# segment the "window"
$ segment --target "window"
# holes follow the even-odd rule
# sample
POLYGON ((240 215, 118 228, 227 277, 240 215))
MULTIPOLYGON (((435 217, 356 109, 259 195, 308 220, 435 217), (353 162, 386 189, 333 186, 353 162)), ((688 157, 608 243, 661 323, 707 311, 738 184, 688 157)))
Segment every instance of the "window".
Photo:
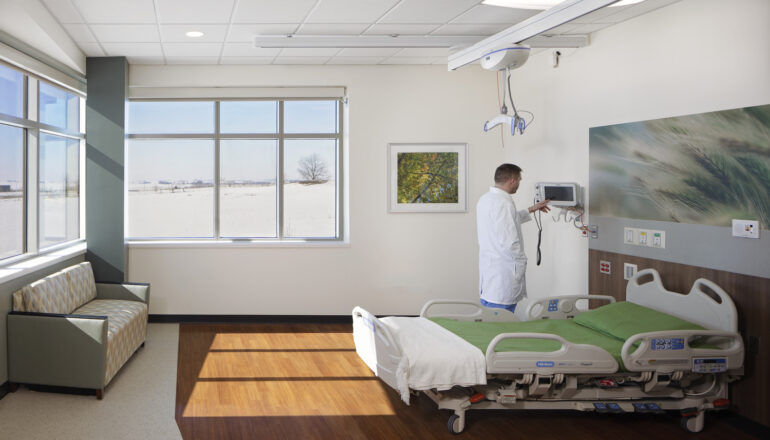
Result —
POLYGON ((84 150, 84 136, 81 129, 81 109, 84 98, 55 85, 47 83, 14 68, 0 64, 0 232, 0 264, 11 258, 33 255, 52 247, 81 239, 81 157, 84 150))
POLYGON ((225 100, 131 101, 129 105, 128 184, 128 236, 133 239, 158 239, 335 240, 340 238, 340 186, 339 181, 341 134, 340 101, 329 99, 313 100, 225 100))

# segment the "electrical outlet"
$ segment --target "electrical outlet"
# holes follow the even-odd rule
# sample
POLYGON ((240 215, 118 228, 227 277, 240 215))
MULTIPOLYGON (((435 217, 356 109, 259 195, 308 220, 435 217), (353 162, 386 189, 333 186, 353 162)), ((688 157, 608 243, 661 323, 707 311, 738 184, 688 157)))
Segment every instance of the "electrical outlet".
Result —
POLYGON ((665 248, 665 231, 651 231, 652 235, 652 247, 661 248, 665 248))
POLYGON ((610 275, 611 273, 611 262, 602 260, 600 260, 600 264, 599 269, 600 269, 600 273, 610 275))
POLYGON ((647 246, 649 241, 648 239, 650 234, 649 231, 645 230, 639 230, 638 237, 638 244, 643 246, 647 246))
POLYGON ((625 227, 627 228, 624 228, 624 244, 634 244, 635 230, 632 228, 625 227))
POLYGON ((628 280, 632 278, 636 275, 637 271, 637 265, 628 263, 624 263, 624 280, 628 280))

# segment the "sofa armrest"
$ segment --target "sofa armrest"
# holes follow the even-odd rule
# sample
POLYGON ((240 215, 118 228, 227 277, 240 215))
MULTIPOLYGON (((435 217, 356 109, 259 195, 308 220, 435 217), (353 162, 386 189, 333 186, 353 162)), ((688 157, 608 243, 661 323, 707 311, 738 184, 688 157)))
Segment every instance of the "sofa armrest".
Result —
POLYGON ((105 316, 70 315, 39 313, 11 312, 7 317, 8 357, 8 380, 11 382, 97 389, 105 387, 106 347, 108 335, 108 322, 105 316))
POLYGON ((137 301, 143 302, 149 306, 150 292, 150 284, 146 283, 118 283, 98 282, 96 283, 97 294, 96 299, 111 299, 137 301))

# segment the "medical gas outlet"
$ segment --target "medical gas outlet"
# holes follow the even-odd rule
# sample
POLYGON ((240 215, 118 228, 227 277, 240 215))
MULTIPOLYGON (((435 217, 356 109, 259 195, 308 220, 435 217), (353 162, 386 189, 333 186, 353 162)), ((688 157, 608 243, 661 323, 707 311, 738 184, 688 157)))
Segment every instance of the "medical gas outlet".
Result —
POLYGON ((629 228, 624 228, 623 243, 626 244, 658 248, 665 248, 665 231, 644 229, 640 228, 629 228))

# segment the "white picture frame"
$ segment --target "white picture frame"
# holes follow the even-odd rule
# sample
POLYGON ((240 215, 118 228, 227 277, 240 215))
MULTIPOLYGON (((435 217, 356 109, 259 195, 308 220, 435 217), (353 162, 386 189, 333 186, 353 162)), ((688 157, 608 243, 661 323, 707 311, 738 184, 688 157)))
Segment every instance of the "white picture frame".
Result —
POLYGON ((389 143, 388 148, 388 170, 389 212, 397 213, 410 212, 467 212, 467 143, 389 143), (418 165, 421 170, 410 173, 409 168, 415 169, 418 165))

